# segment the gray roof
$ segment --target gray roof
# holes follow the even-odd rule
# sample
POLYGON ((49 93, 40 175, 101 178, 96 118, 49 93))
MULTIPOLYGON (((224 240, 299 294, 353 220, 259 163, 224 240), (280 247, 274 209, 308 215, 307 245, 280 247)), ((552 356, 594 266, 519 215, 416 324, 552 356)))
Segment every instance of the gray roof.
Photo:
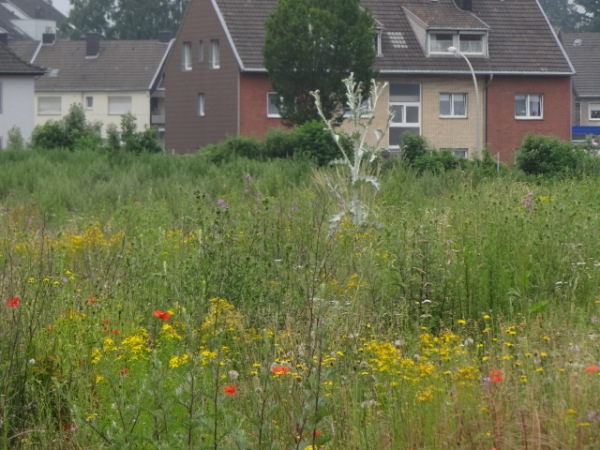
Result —
POLYGON ((95 57, 86 57, 86 40, 77 41, 59 40, 50 45, 42 45, 34 61, 38 65, 48 69, 48 74, 37 81, 35 90, 39 92, 54 91, 89 91, 93 90, 106 91, 130 91, 149 90, 164 62, 170 43, 163 43, 156 40, 144 40, 100 41, 100 54, 95 57))
POLYGON ((562 38, 563 44, 568 55, 577 73, 573 78, 575 92, 578 97, 600 97, 600 33, 563 33, 562 38))
POLYGON ((27 62, 32 62, 34 56, 39 46, 41 45, 39 41, 29 40, 16 40, 9 42, 9 48, 15 53, 22 59, 27 62))
POLYGON ((8 34, 9 40, 18 39, 30 39, 28 35, 20 30, 11 21, 19 18, 12 12, 5 8, 0 6, 0 32, 4 32, 8 34))
MULTIPOLYGON (((381 73, 429 73, 468 72, 463 59, 452 56, 437 56, 427 57, 416 37, 407 18, 407 9, 422 19, 430 29, 448 28, 463 29, 489 29, 489 57, 470 57, 476 73, 535 74, 571 74, 573 70, 558 40, 536 0, 474 0, 472 13, 460 10, 452 0, 362 0, 362 5, 370 10, 374 17, 383 27, 382 44, 383 57, 378 57, 376 67, 381 73)), ((212 0, 217 4, 237 53, 243 70, 264 70, 262 51, 264 39, 264 21, 276 4, 276 0, 212 0)))
POLYGON ((24 61, 20 58, 12 51, 4 45, 0 43, 0 74, 5 75, 29 75, 33 76, 40 75, 44 73, 43 69, 30 64, 24 61))

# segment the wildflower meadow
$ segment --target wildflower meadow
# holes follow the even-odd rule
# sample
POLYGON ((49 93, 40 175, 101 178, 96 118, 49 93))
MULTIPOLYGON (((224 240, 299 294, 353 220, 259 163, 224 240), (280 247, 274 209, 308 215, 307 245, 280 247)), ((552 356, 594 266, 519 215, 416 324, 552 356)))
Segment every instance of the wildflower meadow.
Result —
POLYGON ((33 150, 0 152, 0 449, 216 449, 273 450, 498 449, 597 449, 600 441, 600 182, 591 178, 557 180, 527 179, 511 172, 499 175, 472 168, 422 176, 393 161, 378 167, 378 193, 370 196, 369 215, 357 222, 329 189, 335 168, 319 168, 302 159, 261 162, 238 158, 216 166, 197 155, 179 156, 33 150))

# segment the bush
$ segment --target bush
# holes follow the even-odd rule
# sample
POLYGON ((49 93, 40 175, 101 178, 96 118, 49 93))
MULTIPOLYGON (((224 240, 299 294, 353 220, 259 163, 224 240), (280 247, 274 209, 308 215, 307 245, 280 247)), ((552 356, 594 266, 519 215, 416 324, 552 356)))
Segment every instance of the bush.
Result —
POLYGON ((264 153, 267 158, 283 158, 292 157, 298 149, 298 145, 297 134, 286 131, 280 128, 274 128, 269 131, 264 138, 262 144, 264 148, 264 153))
POLYGON ((584 156, 582 152, 577 150, 568 142, 562 141, 554 137, 530 134, 524 140, 521 149, 517 152, 516 159, 516 166, 525 173, 533 175, 562 176, 574 172, 583 161, 584 156))
POLYGON ((402 143, 401 147, 402 149, 401 154, 404 159, 411 165, 417 158, 425 156, 429 150, 427 141, 423 136, 408 132, 404 132, 401 136, 402 143))
POLYGON ((296 153, 311 158, 319 165, 323 166, 334 160, 341 158, 342 155, 333 138, 330 133, 326 130, 322 122, 317 120, 304 123, 295 128, 293 132, 297 145, 296 153))
POLYGON ((78 104, 72 104, 67 115, 59 121, 48 121, 43 125, 35 127, 32 134, 32 146, 36 148, 47 149, 54 149, 65 148, 71 150, 79 149, 82 142, 101 142, 101 124, 88 122, 85 117, 85 113, 82 106, 78 104))
POLYGON ((26 148, 26 144, 21 132, 20 128, 14 125, 8 132, 8 137, 6 149, 9 150, 22 150, 26 148))
POLYGON ((158 139, 158 134, 155 128, 148 128, 140 132, 137 131, 136 117, 129 113, 121 116, 121 133, 114 125, 107 127, 107 146, 110 151, 114 152, 122 150, 128 153, 140 154, 141 153, 158 153, 163 151, 158 139))

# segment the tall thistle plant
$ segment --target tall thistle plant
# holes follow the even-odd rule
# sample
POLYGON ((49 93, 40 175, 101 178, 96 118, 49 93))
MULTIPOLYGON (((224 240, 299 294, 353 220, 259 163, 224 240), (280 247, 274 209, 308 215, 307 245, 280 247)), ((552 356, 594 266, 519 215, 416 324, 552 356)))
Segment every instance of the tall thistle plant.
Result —
POLYGON ((335 128, 333 119, 329 119, 324 115, 319 90, 312 92, 318 112, 339 149, 342 157, 331 162, 337 169, 333 172, 320 171, 315 175, 318 185, 325 186, 338 202, 339 211, 330 218, 330 227, 333 231, 346 216, 354 225, 361 226, 372 220, 374 199, 380 188, 379 177, 379 165, 375 163, 381 153, 380 144, 387 132, 393 115, 389 113, 383 128, 375 128, 375 113, 377 104, 388 83, 381 85, 372 80, 369 91, 364 95, 363 85, 355 81, 353 73, 344 82, 346 90, 347 104, 349 115, 347 122, 351 129, 349 133, 345 133, 335 128), (342 139, 342 134, 346 134, 349 139, 342 139))

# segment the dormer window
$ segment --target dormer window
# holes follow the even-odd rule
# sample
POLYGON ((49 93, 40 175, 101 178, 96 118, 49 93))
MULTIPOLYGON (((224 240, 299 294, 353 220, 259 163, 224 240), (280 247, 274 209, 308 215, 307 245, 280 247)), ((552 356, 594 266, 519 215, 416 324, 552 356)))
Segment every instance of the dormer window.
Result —
POLYGON ((449 55, 454 53, 450 49, 451 47, 458 48, 460 52, 469 55, 474 55, 487 56, 487 41, 485 33, 472 31, 458 31, 454 32, 442 31, 429 31, 428 36, 428 51, 429 55, 449 55))

